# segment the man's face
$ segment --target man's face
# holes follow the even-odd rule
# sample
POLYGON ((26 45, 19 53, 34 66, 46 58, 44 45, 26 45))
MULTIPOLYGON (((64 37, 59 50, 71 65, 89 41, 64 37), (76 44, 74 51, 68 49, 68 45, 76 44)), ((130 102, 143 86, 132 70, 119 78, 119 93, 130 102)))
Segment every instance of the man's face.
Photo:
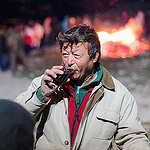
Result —
POLYGON ((87 43, 81 44, 83 43, 79 43, 76 45, 77 44, 73 44, 72 49, 70 45, 65 49, 65 47, 66 47, 68 43, 64 43, 62 50, 62 60, 65 66, 66 66, 70 69, 73 69, 74 71, 74 75, 73 73, 72 79, 81 79, 86 77, 87 76, 88 76, 92 69, 94 64, 93 59, 90 59, 88 52, 88 48, 87 43))

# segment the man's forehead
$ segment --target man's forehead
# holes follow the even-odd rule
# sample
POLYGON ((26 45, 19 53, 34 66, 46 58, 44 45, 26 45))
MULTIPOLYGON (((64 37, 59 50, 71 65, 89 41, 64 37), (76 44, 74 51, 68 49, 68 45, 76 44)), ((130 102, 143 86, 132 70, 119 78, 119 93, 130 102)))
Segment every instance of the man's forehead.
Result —
POLYGON ((63 45, 63 49, 71 48, 72 49, 78 49, 82 47, 84 47, 86 50, 88 47, 88 43, 86 42, 84 43, 79 43, 75 44, 75 43, 71 45, 71 43, 64 43, 63 45))

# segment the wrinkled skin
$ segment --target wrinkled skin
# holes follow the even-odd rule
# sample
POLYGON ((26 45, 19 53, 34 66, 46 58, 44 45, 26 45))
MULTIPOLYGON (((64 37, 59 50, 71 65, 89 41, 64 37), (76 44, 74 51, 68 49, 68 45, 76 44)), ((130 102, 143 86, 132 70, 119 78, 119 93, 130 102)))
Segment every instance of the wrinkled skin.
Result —
MULTIPOLYGON (((77 44, 73 44, 71 48, 69 45, 66 49, 66 47, 68 43, 64 43, 62 50, 62 60, 63 64, 64 65, 59 66, 53 66, 52 69, 47 69, 45 72, 41 82, 41 90, 42 94, 48 97, 49 96, 54 92, 56 91, 59 85, 55 82, 55 80, 57 77, 57 75, 61 75, 65 73, 61 70, 63 70, 63 66, 67 66, 68 69, 73 69, 74 71, 73 76, 72 74, 71 79, 77 80, 81 80, 82 79, 83 81, 81 86, 85 85, 92 81, 95 77, 95 74, 92 74, 91 69, 92 71, 95 62, 96 62, 99 55, 100 54, 96 53, 95 57, 90 59, 88 52, 87 45, 87 43, 83 44, 79 43, 76 45, 77 44)), ((66 81, 68 82, 71 80, 69 79, 66 81)))

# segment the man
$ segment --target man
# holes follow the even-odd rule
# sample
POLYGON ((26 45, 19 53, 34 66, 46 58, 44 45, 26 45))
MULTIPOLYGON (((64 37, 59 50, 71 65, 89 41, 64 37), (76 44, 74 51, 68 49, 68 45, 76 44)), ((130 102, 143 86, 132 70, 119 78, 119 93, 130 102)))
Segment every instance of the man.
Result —
POLYGON ((17 61, 18 57, 19 59, 23 65, 24 68, 28 71, 29 71, 29 66, 27 64, 27 58, 24 52, 24 39, 22 35, 21 36, 22 27, 21 25, 17 25, 13 27, 11 27, 9 28, 6 33, 6 39, 8 48, 10 52, 10 69, 14 75, 17 70, 17 61))
POLYGON ((99 64, 100 54, 100 43, 97 35, 94 29, 85 25, 79 25, 64 33, 60 33, 57 39, 59 43, 62 56, 62 65, 58 66, 53 66, 52 69, 47 69, 43 75, 33 80, 27 91, 16 98, 16 101, 23 105, 31 113, 37 122, 40 115, 40 121, 37 132, 37 137, 36 150, 52 150, 56 149, 63 150, 78 150, 101 150, 112 149, 112 144, 113 138, 119 148, 126 150, 149 150, 150 148, 146 133, 142 126, 138 115, 136 102, 133 97, 123 85, 113 77, 110 74, 106 69, 99 64), (63 66, 67 69, 67 73, 71 71, 69 79, 64 78, 64 81, 60 82, 57 77, 64 76, 63 66))
POLYGON ((33 150, 33 144, 34 140, 33 131, 34 127, 33 120, 29 112, 28 112, 22 107, 18 104, 9 100, 1 99, 0 102, 0 150, 33 150))
POLYGON ((6 27, 1 27, 0 25, 0 67, 2 71, 7 71, 9 68, 9 52, 6 42, 5 31, 6 33, 6 27))

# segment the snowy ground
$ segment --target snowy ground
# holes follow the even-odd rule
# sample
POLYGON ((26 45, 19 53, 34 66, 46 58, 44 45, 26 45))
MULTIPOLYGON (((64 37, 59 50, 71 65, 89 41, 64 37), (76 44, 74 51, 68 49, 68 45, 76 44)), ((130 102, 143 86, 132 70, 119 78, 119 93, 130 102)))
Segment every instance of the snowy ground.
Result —
POLYGON ((11 71, 6 71, 4 72, 0 71, 0 99, 8 99, 13 100, 22 92, 26 90, 29 85, 31 81, 32 80, 26 77, 20 77, 12 75, 11 71))
MULTIPOLYGON (((150 112, 150 54, 149 52, 145 54, 137 57, 125 59, 108 59, 104 60, 101 62, 111 73, 111 74, 124 84, 130 91, 133 95, 137 101, 137 103, 142 122, 149 122, 150 124, 150 116, 149 118, 150 112)), ((14 99, 22 92, 26 90, 29 85, 31 81, 32 80, 27 77, 22 77, 18 75, 13 76, 10 71, 8 71, 4 72, 0 71, 0 99, 4 98, 13 100, 14 99)))

